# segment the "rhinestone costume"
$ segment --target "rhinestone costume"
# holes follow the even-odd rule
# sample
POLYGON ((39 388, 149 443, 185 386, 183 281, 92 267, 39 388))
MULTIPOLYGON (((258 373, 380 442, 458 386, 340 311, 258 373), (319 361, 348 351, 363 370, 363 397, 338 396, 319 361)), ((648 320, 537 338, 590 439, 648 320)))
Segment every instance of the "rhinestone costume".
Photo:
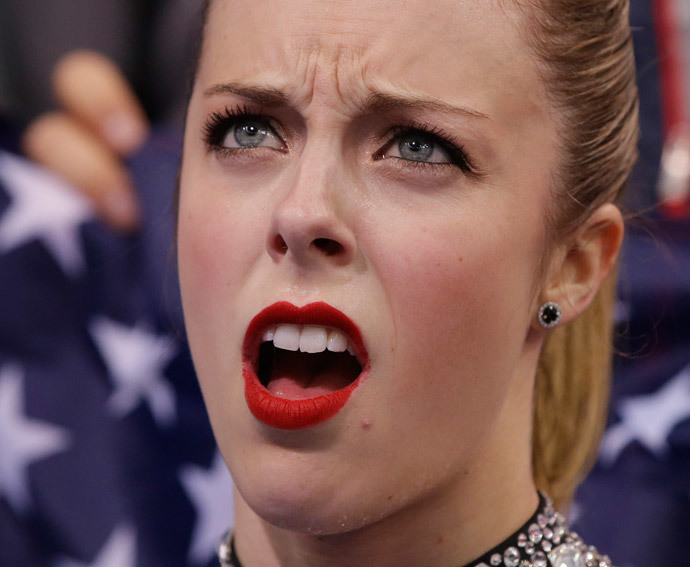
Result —
MULTIPOLYGON (((587 546, 577 534, 569 529, 564 517, 554 509, 553 503, 549 497, 540 493, 540 504, 533 516, 516 532, 494 548, 464 567, 614 567, 608 556, 599 554, 595 547, 587 546)), ((232 534, 228 533, 221 541, 218 550, 218 557, 222 567, 243 567, 236 554, 232 534)))

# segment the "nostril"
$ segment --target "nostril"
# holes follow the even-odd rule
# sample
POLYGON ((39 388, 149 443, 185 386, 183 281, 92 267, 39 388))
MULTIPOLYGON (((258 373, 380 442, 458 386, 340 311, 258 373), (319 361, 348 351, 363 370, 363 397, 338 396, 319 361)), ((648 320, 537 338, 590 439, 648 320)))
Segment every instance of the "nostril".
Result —
POLYGON ((334 240, 326 238, 317 238, 312 242, 312 246, 323 252, 327 256, 333 256, 339 254, 343 251, 343 246, 338 242, 334 240))
POLYGON ((283 237, 279 234, 275 236, 274 241, 274 249, 281 253, 281 254, 285 254, 288 250, 288 246, 283 237))

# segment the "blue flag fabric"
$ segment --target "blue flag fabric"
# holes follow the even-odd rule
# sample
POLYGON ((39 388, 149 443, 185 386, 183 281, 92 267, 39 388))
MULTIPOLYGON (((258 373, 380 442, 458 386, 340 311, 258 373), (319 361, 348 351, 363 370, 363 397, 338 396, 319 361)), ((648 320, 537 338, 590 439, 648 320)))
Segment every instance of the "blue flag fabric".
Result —
POLYGON ((231 522, 231 483, 215 446, 184 338, 174 258, 172 198, 179 152, 178 143, 158 135, 131 161, 130 167, 140 191, 143 223, 141 233, 128 239, 114 234, 95 219, 89 206, 60 182, 12 154, 0 153, 0 414, 0 563, 1 567, 78 566, 188 566, 214 564, 213 553, 218 538, 231 522))
MULTIPOLYGON (((608 427, 604 437, 598 462, 577 493, 574 526, 585 540, 606 551, 619 567, 690 567, 690 324, 690 219, 670 220, 655 212, 630 221, 622 255, 618 306, 617 347, 621 354, 615 359, 614 380, 608 427)), ((647 208, 656 203, 655 189, 661 155, 663 110, 660 93, 659 58, 653 24, 652 1, 632 1, 631 8, 641 105, 641 124, 640 157, 631 184, 629 202, 633 211, 647 208)))

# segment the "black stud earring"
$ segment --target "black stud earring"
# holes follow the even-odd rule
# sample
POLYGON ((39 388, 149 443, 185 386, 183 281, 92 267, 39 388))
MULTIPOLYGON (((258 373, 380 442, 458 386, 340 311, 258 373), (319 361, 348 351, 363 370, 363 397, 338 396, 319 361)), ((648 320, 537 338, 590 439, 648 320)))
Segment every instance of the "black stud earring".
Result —
POLYGON ((540 307, 538 316, 539 322, 544 328, 552 328, 558 325, 560 322, 562 314, 560 306, 554 302, 547 302, 540 307))

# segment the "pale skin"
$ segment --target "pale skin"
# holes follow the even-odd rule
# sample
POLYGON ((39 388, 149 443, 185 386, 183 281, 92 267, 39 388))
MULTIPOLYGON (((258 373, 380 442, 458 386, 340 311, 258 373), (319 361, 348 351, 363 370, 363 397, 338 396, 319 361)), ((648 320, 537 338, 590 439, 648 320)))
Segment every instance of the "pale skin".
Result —
POLYGON ((537 307, 546 300, 558 301, 567 324, 586 308, 614 263, 624 231, 620 213, 613 205, 603 205, 568 238, 546 238, 545 216, 552 199, 557 150, 556 117, 549 106, 536 61, 519 30, 525 28, 524 14, 508 3, 465 0, 426 2, 355 0, 338 2, 267 0, 244 3, 217 0, 211 7, 200 65, 188 112, 180 183, 179 260, 186 323, 195 364, 217 440, 236 483, 236 545, 245 567, 352 565, 453 567, 466 564, 517 529, 535 511, 537 495, 530 469, 531 395, 538 356, 546 334, 536 321, 537 307), (253 418, 244 400, 240 351, 247 324, 263 307, 282 299, 298 305, 325 300, 358 324, 370 355, 371 373, 339 414, 324 423, 298 431, 274 430, 253 418), (245 106, 268 133, 261 144, 232 151, 239 143, 232 129, 210 151, 203 132, 210 115, 245 106), (404 157, 396 128, 414 123, 452 140, 472 157, 470 171, 452 165, 438 138, 426 137, 436 148, 425 164, 404 157), (546 254, 548 270, 539 274, 546 254))

